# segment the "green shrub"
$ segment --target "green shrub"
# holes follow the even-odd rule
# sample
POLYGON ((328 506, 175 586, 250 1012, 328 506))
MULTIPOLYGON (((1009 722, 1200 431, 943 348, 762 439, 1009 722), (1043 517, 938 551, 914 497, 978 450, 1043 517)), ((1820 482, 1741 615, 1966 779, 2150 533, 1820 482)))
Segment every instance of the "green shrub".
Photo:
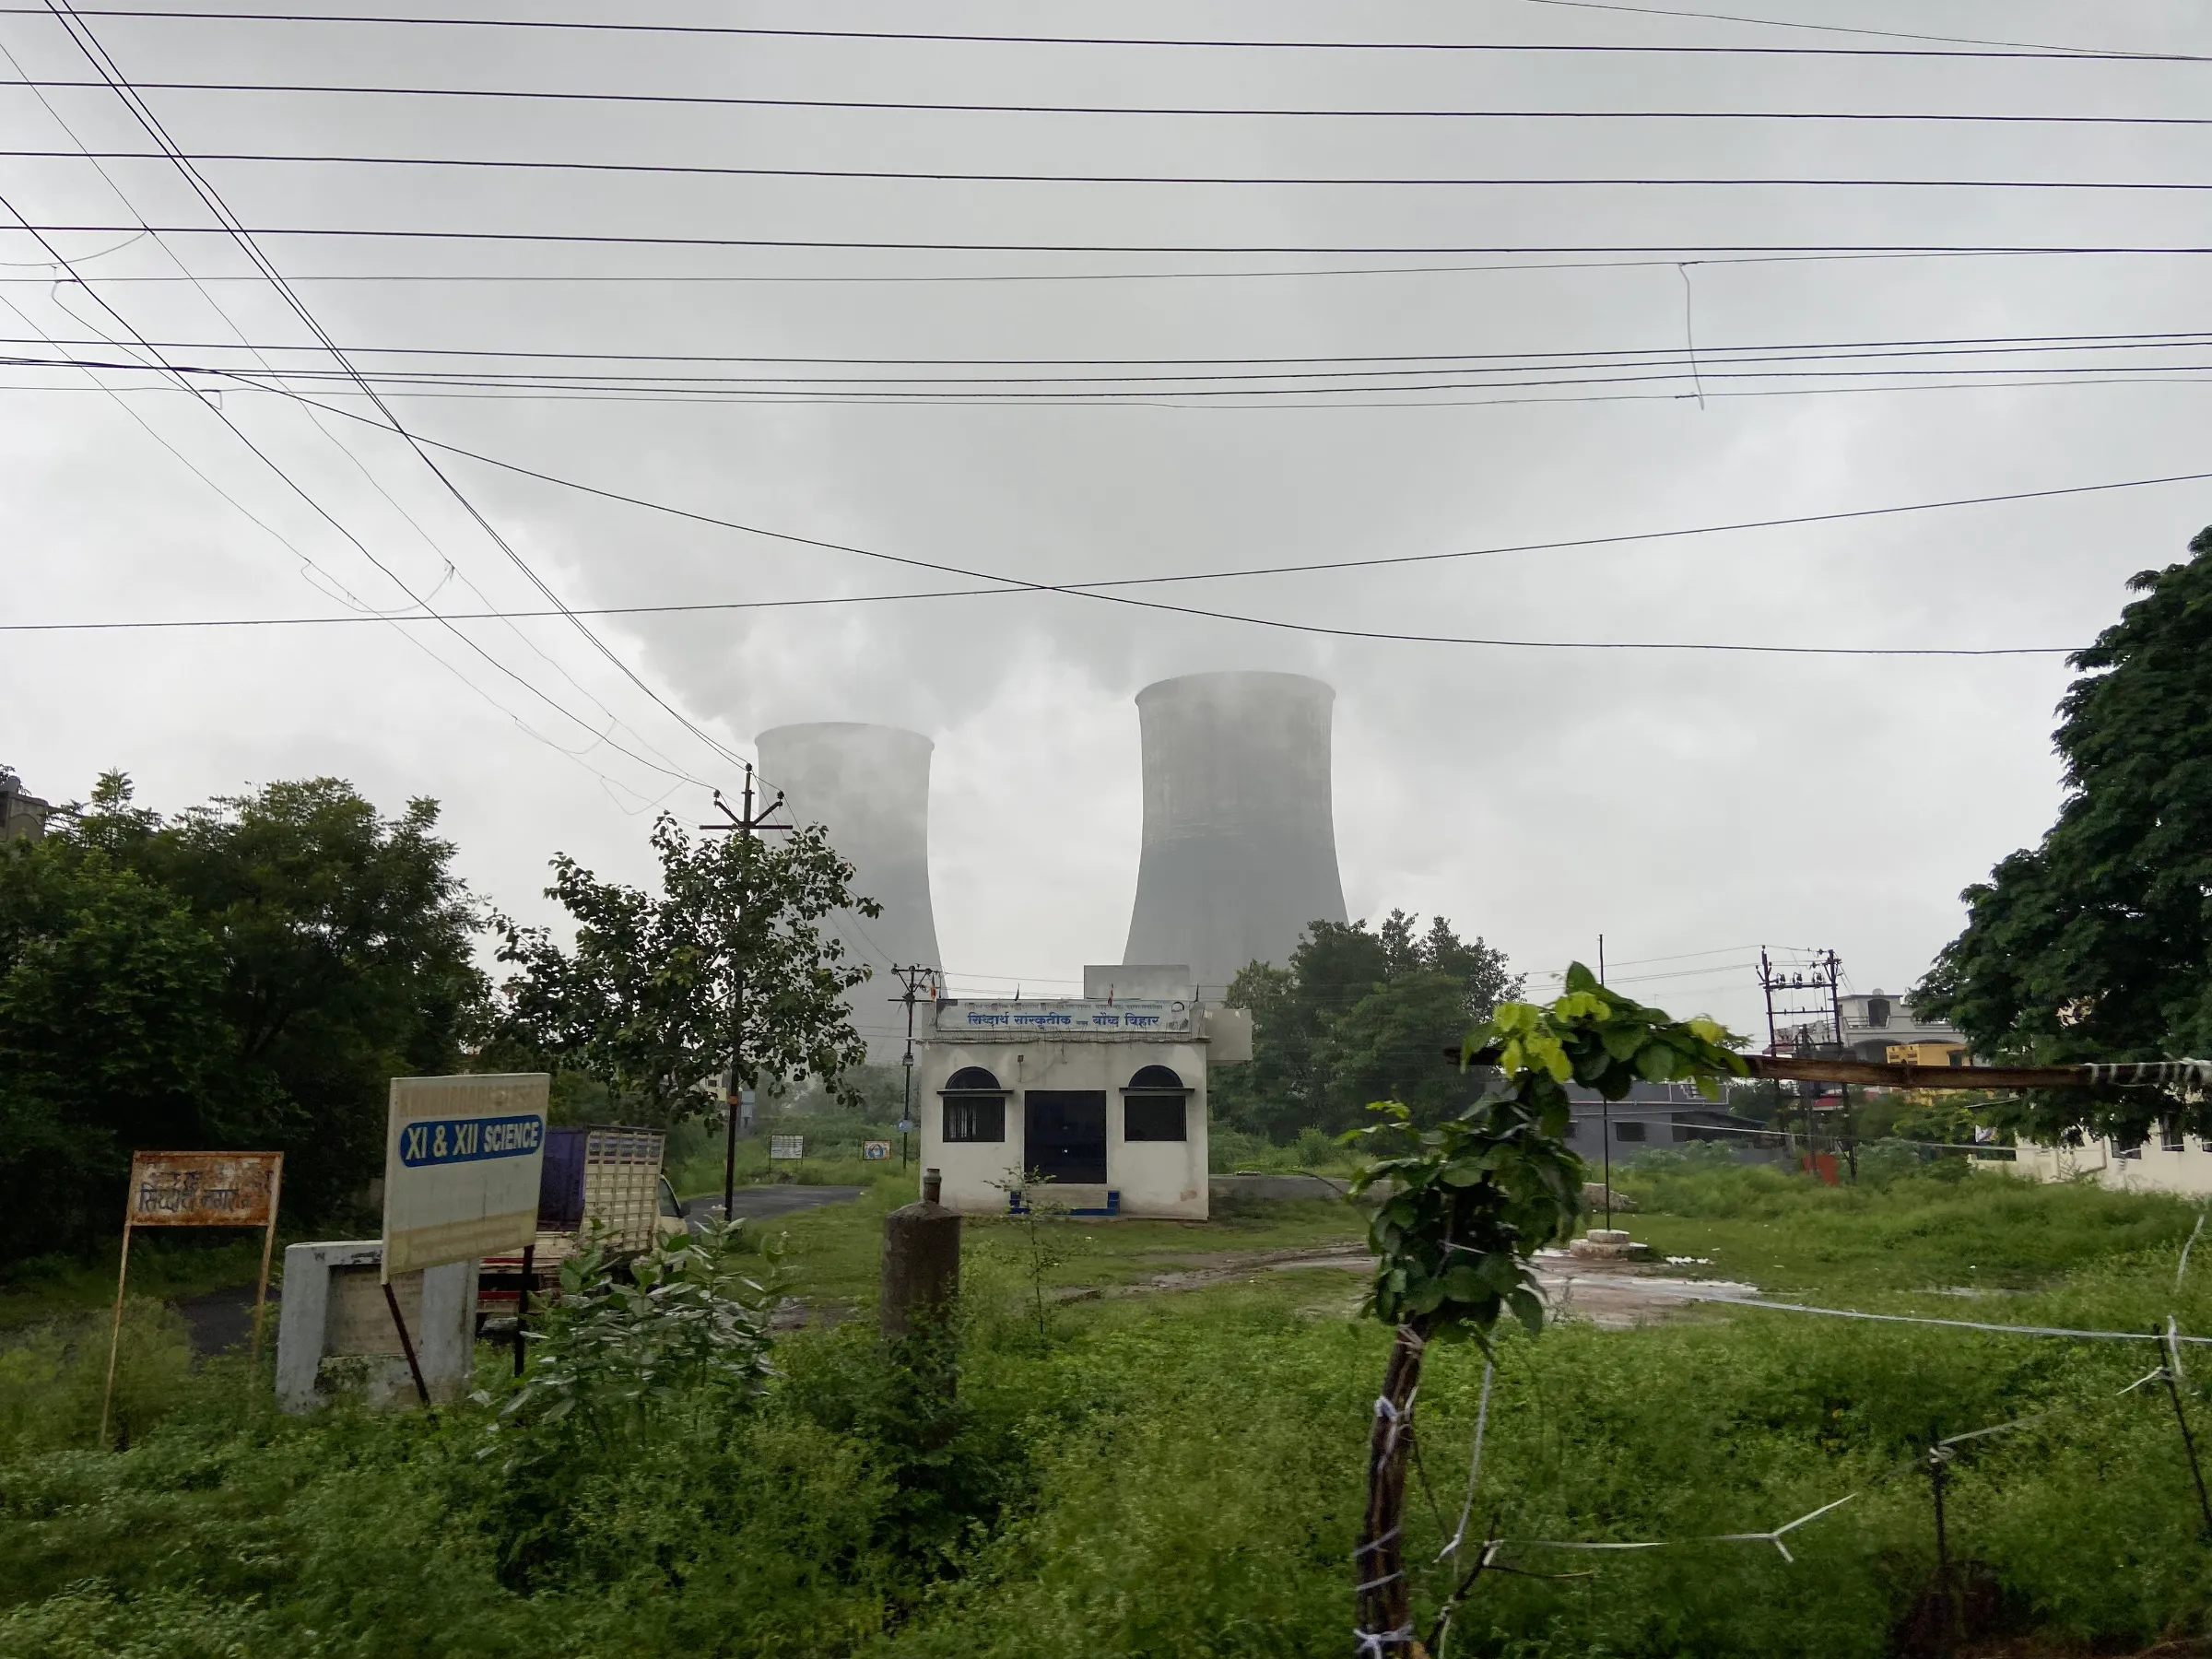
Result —
MULTIPOLYGON (((112 1314, 106 1311, 58 1320, 0 1339, 0 1458, 66 1447, 90 1447, 97 1441, 110 1354, 112 1314)), ((115 1376, 110 1434, 125 1444, 143 1437, 175 1402, 192 1366, 189 1335, 181 1317, 153 1299, 133 1296, 125 1299, 115 1350, 115 1376)))

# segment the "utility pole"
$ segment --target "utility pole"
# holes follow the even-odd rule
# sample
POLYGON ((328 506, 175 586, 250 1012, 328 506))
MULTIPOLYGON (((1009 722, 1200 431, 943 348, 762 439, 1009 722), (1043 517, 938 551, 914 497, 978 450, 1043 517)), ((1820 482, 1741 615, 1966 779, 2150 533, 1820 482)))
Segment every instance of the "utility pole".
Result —
MULTIPOLYGON (((1840 960, 1833 949, 1818 952, 1806 968, 1784 969, 1774 964, 1762 946, 1758 973, 1765 998, 1769 1033, 1768 1054, 1782 1054, 1786 1042, 1793 1052, 1802 1054, 1816 1053, 1820 1047, 1830 1047, 1836 1055, 1845 1054, 1840 1001, 1840 960), (1811 1025, 1788 1030, 1781 1022, 1793 1018, 1821 1020, 1830 1026, 1830 1043, 1816 1044, 1811 1025)), ((1814 1111, 1810 1095, 1800 1098, 1808 1167, 1814 1151, 1814 1111)), ((1846 1089, 1843 1107, 1848 1118, 1852 1100, 1846 1089)), ((1851 1148, 1853 1173, 1855 1180, 1855 1144, 1851 1148)))
MULTIPOLYGON (((1601 1096, 1601 1148, 1603 1159, 1603 1183, 1605 1224, 1607 1230, 1612 1230, 1612 1195, 1610 1188, 1610 1152, 1611 1137, 1609 1115, 1609 1102, 1601 1096)), ((1606 982, 1605 944, 1603 933, 1597 935, 1598 976, 1601 986, 1606 982)))
MULTIPOLYGON (((741 813, 733 812, 719 790, 714 791, 713 803, 728 821, 699 826, 703 831, 734 833, 741 838, 738 920, 741 930, 750 900, 749 880, 755 836, 765 831, 790 831, 794 825, 768 821, 783 805, 784 794, 779 789, 757 817, 755 813, 754 768, 749 762, 745 765, 741 813)), ((725 1171, 724 1218, 727 1222, 734 1213, 735 1152, 744 1087, 743 1065, 746 954, 741 940, 733 963, 729 1079, 725 1099, 725 1171)))
POLYGON ((939 969, 917 964, 906 966, 894 965, 891 971, 903 985, 902 995, 888 1000, 904 1003, 906 1012, 906 1037, 903 1062, 904 1084, 900 1126, 901 1171, 908 1167, 908 1124, 914 1121, 913 1103, 913 1023, 915 1006, 923 994, 922 986, 927 982, 929 997, 933 1002, 937 998, 939 969))

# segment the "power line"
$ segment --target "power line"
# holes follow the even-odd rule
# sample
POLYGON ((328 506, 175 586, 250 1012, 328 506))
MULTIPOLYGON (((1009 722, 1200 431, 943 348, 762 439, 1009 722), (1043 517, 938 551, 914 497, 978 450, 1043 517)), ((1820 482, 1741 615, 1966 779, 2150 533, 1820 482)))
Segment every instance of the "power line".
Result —
MULTIPOLYGON (((203 151, 191 154, 193 162, 245 163, 536 171, 683 177, 798 179, 916 182, 1205 186, 1450 188, 1740 188, 2061 191, 2141 193, 2199 193, 2212 190, 2212 182, 1800 176, 1368 176, 1035 172, 740 166, 485 157, 416 157, 368 154, 203 151)), ((22 148, 0 150, 0 159, 41 159, 163 160, 157 153, 127 150, 84 152, 22 148)))
MULTIPOLYGON (((351 371, 349 360, 259 247, 256 232, 245 227, 214 186, 196 169, 146 101, 138 87, 127 79, 65 0, 47 0, 47 6, 110 89, 164 153, 218 221, 221 230, 266 278, 288 307, 328 350, 335 363, 351 371)), ((382 401, 371 385, 357 374, 352 377, 394 433, 406 441, 437 480, 526 579, 558 609, 565 604, 382 401)), ((571 618, 574 627, 606 661, 721 759, 742 760, 669 703, 581 620, 571 618)))
MULTIPOLYGON (((603 489, 426 439, 433 446, 564 488, 740 533, 1003 584, 973 592, 1058 593, 1209 619, 1333 637, 1394 641, 1549 650, 1650 650, 1771 654, 1863 656, 1991 656, 2068 654, 2080 647, 1823 647, 1722 642, 1533 641, 1358 629, 1140 599, 1108 590, 1165 582, 1437 561, 1516 551, 1551 550, 1804 524, 2212 479, 2212 472, 2134 480, 1720 525, 1453 552, 1065 583, 1038 582, 752 526, 603 489)), ((944 594, 829 597, 801 602, 708 602, 680 606, 598 607, 593 615, 666 614, 679 610, 735 610, 795 603, 832 604, 956 595, 944 594)), ((126 624, 5 625, 6 632, 134 626, 126 624)), ((241 619, 241 627, 295 625, 293 619, 241 619)), ((223 619, 189 620, 161 626, 228 626, 223 619)))
MULTIPOLYGON (((258 460, 319 516, 357 549, 372 565, 427 615, 427 619, 435 619, 435 614, 402 578, 381 559, 356 535, 342 524, 310 493, 286 472, 280 465, 237 426, 220 407, 195 396, 195 400, 210 409, 229 430, 258 460)), ((449 625, 449 629, 466 647, 547 706, 593 734, 595 745, 602 742, 644 765, 651 771, 660 771, 665 775, 675 775, 635 754, 593 729, 589 723, 580 720, 546 693, 484 650, 480 644, 449 625)), ((441 657, 410 634, 403 632, 403 636, 477 693, 499 712, 504 714, 521 729, 602 778, 603 782, 612 784, 613 781, 588 765, 576 751, 572 751, 535 730, 495 697, 452 663, 441 657)), ((67 272, 70 279, 83 288, 87 295, 109 312, 125 331, 136 335, 136 331, 127 319, 111 307, 92 290, 58 253, 47 244, 59 268, 67 272)), ((320 571, 320 567, 287 538, 279 536, 279 540, 298 555, 308 568, 320 571)), ((21 220, 21 216, 5 197, 0 197, 0 206, 21 220)), ((332 578, 342 597, 354 598, 342 583, 332 578)), ((396 620, 385 613, 371 613, 385 620, 396 620)), ((229 501, 229 494, 218 488, 216 492, 229 501)), ((157 436, 157 440, 174 453, 173 448, 157 436)), ((150 355, 159 358, 159 353, 147 348, 150 355)), ((200 469, 193 468, 196 475, 200 469)), ((247 513, 251 520, 254 515, 247 513)))
POLYGON ((2018 50, 2064 56, 2095 56, 2100 49, 2066 47, 2045 43, 1899 31, 1700 11, 1611 3, 1606 0, 1520 0, 1524 4, 1545 6, 1559 8, 1679 19, 1723 22, 1773 29, 2018 50))
MULTIPOLYGON (((462 357, 496 359, 898 367, 1135 368, 1273 367, 1293 370, 1318 365, 1502 363, 1508 365, 1562 361, 1579 367, 1641 366, 1651 360, 1685 360, 1685 347, 1622 345, 1545 351, 1187 357, 1053 358, 829 356, 534 350, 484 347, 349 345, 349 356, 462 357)), ((1781 342, 1747 342, 1701 347, 1701 360, 1718 362, 1894 355, 1957 356, 1992 353, 2150 348, 2212 344, 2212 328, 2195 330, 1975 336, 1936 336, 1781 342)), ((223 341, 156 341, 165 350, 193 351, 230 349, 223 341)), ((270 343, 243 347, 258 352, 320 352, 320 347, 270 343)), ((112 344, 105 339, 87 341, 41 335, 41 341, 62 347, 112 344)), ((0 345, 29 343, 0 336, 0 345)))
MULTIPOLYGON (((996 242, 911 240, 701 237, 644 234, 342 226, 329 227, 241 227, 236 233, 253 238, 414 241, 609 246, 828 250, 831 251, 1219 255, 1316 255, 1418 256, 1542 254, 1673 255, 1662 263, 1702 262, 1715 255, 1869 254, 2070 254, 2200 255, 2212 251, 2212 245, 1883 243, 1557 244, 1312 244, 996 242)), ((112 234, 138 228, 95 224, 43 224, 35 228, 47 234, 112 234)), ((159 236, 233 236, 229 227, 151 226, 143 228, 159 236)))
MULTIPOLYGON (((393 507, 424 543, 442 562, 449 576, 458 577, 483 604, 488 606, 493 603, 458 567, 447 552, 411 512, 386 490, 374 473, 367 467, 339 436, 326 426, 322 411, 310 410, 307 415, 311 424, 349 461, 374 490, 393 507)), ((253 354, 265 369, 269 365, 263 352, 249 342, 243 331, 166 241, 156 236, 153 241, 185 280, 190 282, 200 298, 229 329, 241 347, 253 354)), ((59 129, 76 147, 78 154, 90 160, 94 171, 121 206, 135 216, 136 211, 127 195, 98 158, 94 157, 72 126, 42 91, 34 91, 34 96, 59 129)), ((583 687, 560 665, 518 629, 510 624, 510 630, 520 642, 551 667, 617 728, 623 724, 606 705, 583 687)), ((102 390, 152 436, 206 482, 250 520, 261 525, 261 521, 217 486, 157 433, 113 389, 103 384, 102 390)), ((676 764, 641 736, 633 733, 644 747, 657 759, 665 761, 673 768, 676 764)), ((22 72, 21 65, 5 45, 0 45, 0 55, 19 76, 22 72)), ((319 568, 285 537, 276 537, 301 559, 304 567, 312 570, 319 568)), ((539 735, 542 739, 574 759, 580 759, 575 752, 539 735)), ((620 787, 605 774, 588 767, 609 788, 620 787)), ((88 371, 87 380, 98 380, 88 371)), ((520 718, 508 712, 521 725, 520 718)), ((431 597, 435 598, 437 590, 433 588, 431 597)), ((679 775, 680 771, 666 775, 679 775)), ((55 303, 61 303, 57 293, 55 303)), ((10 310, 18 310, 11 303, 10 310)), ((265 531, 270 528, 263 524, 265 531)), ((112 308, 108 308, 112 316, 112 308)))
MULTIPOLYGON (((1669 257, 1559 260, 1525 259, 1482 265, 1092 271, 860 274, 826 272, 657 273, 447 272, 328 272, 290 276, 291 284, 540 284, 685 285, 688 284, 871 286, 1244 280, 1434 276, 1596 270, 1679 269, 1682 265, 1714 266, 2063 256, 2194 256, 2195 249, 2102 248, 2049 249, 1994 247, 1894 253, 1846 250, 1791 254, 1707 254, 1690 259, 1669 257)), ((158 275, 116 275, 101 278, 110 284, 163 284, 189 279, 158 275)), ((259 276, 202 275, 197 283, 261 282, 259 276)), ((47 286, 50 277, 0 277, 0 284, 47 286)))
MULTIPOLYGON (((2062 47, 1794 23, 1771 26, 1964 45, 1981 49, 1965 51, 1615 43, 1555 43, 1059 35, 869 29, 836 29, 502 18, 478 18, 432 16, 76 7, 77 16, 157 20, 339 25, 700 38, 772 39, 958 44, 1300 52, 1404 53, 1461 54, 1583 54, 1772 56, 2100 62, 2201 63, 2212 60, 2194 54, 2062 47)), ((1597 9, 1747 23, 1767 23, 1771 20, 1629 6, 1593 6, 1597 9)), ((0 15, 46 15, 43 7, 5 6, 0 15)))
MULTIPOLYGON (((375 86, 324 83, 145 81, 132 83, 142 91, 249 93, 570 102, 716 108, 766 108, 994 114, 1346 120, 1687 121, 2149 126, 2196 127, 2212 125, 2212 117, 2122 114, 1835 111, 1718 111, 1313 107, 1048 104, 885 100, 840 100, 536 88, 375 86)), ((106 82, 47 77, 0 80, 0 85, 71 89, 105 89, 106 82)))
MULTIPOLYGON (((1710 359, 1526 369, 1443 368, 1099 376, 719 376, 511 373, 478 371, 374 370, 364 378, 384 389, 458 389, 554 398, 627 391, 679 394, 688 401, 782 401, 803 395, 811 401, 1096 404, 1164 399, 1312 397, 1465 390, 1605 386, 1677 382, 1700 372, 1705 381, 1850 380, 1949 375, 1999 381, 2026 376, 2109 376, 2123 368, 2138 379, 2196 375, 2212 370, 2212 362, 2006 366, 1912 365, 1886 368, 1792 367, 1792 363, 1854 361, 1847 353, 1827 358, 1723 359, 1750 367, 1716 369, 1710 359), (1512 373, 1534 378, 1413 382, 1408 375, 1512 373), (1580 373, 1583 368, 1645 370, 1655 372, 1580 373)), ((205 364, 177 364, 180 373, 225 379, 266 391, 291 385, 359 384, 348 372, 319 369, 234 369, 205 364)), ((89 359, 0 355, 0 368, 130 367, 89 359)))

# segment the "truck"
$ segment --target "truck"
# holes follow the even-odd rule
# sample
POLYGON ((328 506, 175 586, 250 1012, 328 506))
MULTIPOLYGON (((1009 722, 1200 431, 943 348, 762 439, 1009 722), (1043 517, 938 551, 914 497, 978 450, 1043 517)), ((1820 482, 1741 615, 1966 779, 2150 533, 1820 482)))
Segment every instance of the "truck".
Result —
POLYGON ((526 1286, 534 1301, 557 1287, 559 1263, 577 1253, 588 1232, 618 1259, 641 1254, 661 1240, 686 1232, 686 1222, 675 1193, 663 1170, 666 1137, 659 1131, 623 1125, 552 1125, 547 1131, 538 1205, 537 1233, 529 1250, 484 1258, 480 1269, 477 1311, 479 1334, 512 1332, 521 1291, 526 1286))

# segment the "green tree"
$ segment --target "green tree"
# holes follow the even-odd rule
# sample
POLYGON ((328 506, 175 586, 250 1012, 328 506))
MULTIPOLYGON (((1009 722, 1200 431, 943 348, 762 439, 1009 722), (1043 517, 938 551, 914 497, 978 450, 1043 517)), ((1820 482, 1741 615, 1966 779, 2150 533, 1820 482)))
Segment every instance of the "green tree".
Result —
POLYGON ((1399 1099, 1425 1124, 1465 1106, 1479 1093, 1479 1082, 1442 1065, 1441 1052, 1520 987, 1503 954, 1478 939, 1463 941, 1441 915, 1422 933, 1410 914, 1395 910, 1379 925, 1315 922, 1305 931, 1286 969, 1254 962, 1237 974, 1226 1000, 1253 1013, 1254 1059, 1246 1066, 1225 1069, 1211 1088, 1216 1109, 1230 1123, 1287 1143, 1307 1125, 1335 1133, 1358 1124, 1368 1101, 1399 1099))
POLYGON ((844 994, 870 976, 819 924, 845 909, 874 918, 881 906, 851 893, 852 866, 835 853, 821 825, 803 827, 773 845, 739 835, 694 841, 672 818, 663 815, 651 838, 663 867, 660 896, 598 879, 571 856, 559 856, 548 894, 575 919, 575 946, 565 950, 547 932, 501 918, 500 959, 518 970, 503 988, 502 1048, 597 1077, 617 1093, 626 1111, 661 1125, 680 1122, 714 1103, 704 1088, 722 1074, 742 1032, 742 1085, 755 1087, 762 1077, 818 1076, 840 1089, 844 1073, 865 1061, 865 1042, 853 1028, 844 994))
MULTIPOLYGON (((1970 919, 1913 995, 1916 1009, 1953 1020, 1990 1057, 2044 1064, 2160 1059, 2212 1053, 2212 527, 2192 539, 2189 561, 2139 573, 2127 585, 2140 596, 2070 665, 2082 672, 2062 700, 2055 745, 2064 761, 2065 801, 2041 844, 2001 860, 1989 881, 1965 889, 1970 919)), ((2047 1134, 2079 1125, 2136 1140, 2172 1102, 2148 1090, 2100 1100, 2072 1090, 2038 1099, 2024 1115, 2024 1126, 2047 1134)))
POLYGON ((286 1151, 286 1213, 312 1218, 332 1213, 380 1170, 389 1077, 455 1070, 483 1000, 484 981, 473 964, 474 905, 450 866, 454 848, 435 836, 436 804, 415 800, 398 818, 385 818, 348 785, 333 778, 280 783, 168 817, 135 806, 127 777, 103 775, 85 812, 37 843, 12 843, 0 859, 0 1062, 9 1078, 0 1113, 15 1219, 1 1224, 0 1250, 26 1251, 33 1233, 82 1247, 113 1227, 133 1148, 223 1147, 286 1151))

